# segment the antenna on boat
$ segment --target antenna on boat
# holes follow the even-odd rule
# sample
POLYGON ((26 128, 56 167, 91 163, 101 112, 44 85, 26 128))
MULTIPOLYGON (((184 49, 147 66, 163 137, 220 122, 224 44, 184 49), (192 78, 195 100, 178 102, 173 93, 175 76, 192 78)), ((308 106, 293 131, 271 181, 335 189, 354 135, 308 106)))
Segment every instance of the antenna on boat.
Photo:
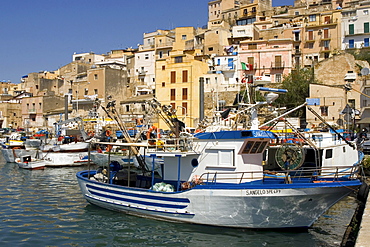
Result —
MULTIPOLYGON (((97 105, 101 107, 106 114, 111 118, 114 119, 118 126, 122 132, 123 136, 125 139, 127 143, 133 143, 133 141, 129 134, 127 129, 124 123, 115 108, 116 102, 115 100, 110 100, 113 98, 110 96, 106 97, 109 101, 106 107, 102 106, 98 100, 97 98, 97 105)), ((146 163, 143 157, 139 152, 138 148, 133 146, 130 146, 130 148, 137 160, 141 169, 142 169, 143 173, 148 171, 146 167, 146 163)))

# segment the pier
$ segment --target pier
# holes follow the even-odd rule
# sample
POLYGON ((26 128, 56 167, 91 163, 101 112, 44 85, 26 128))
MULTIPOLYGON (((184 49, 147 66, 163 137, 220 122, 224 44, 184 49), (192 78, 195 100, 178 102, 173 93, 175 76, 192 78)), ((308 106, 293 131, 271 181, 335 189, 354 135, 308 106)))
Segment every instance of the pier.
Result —
POLYGON ((362 217, 361 223, 359 229, 358 235, 356 240, 355 247, 366 247, 370 245, 370 202, 370 198, 368 195, 366 202, 362 217))

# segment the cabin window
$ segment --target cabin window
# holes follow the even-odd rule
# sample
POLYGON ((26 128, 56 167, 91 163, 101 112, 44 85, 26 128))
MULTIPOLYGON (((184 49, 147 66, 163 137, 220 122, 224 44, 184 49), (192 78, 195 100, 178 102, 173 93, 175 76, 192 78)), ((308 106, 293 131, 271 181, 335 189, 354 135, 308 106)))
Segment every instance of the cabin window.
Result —
POLYGON ((251 154, 262 153, 264 150, 268 142, 266 141, 248 141, 246 144, 245 143, 241 149, 241 153, 240 151, 239 154, 251 154))
POLYGON ((212 157, 212 160, 215 162, 210 165, 210 166, 214 167, 215 166, 230 167, 234 167, 235 166, 234 161, 234 150, 232 149, 215 150, 211 149, 208 149, 204 151, 206 152, 208 157, 212 157))
POLYGON ((198 160, 196 159, 192 159, 191 164, 193 167, 197 167, 199 164, 198 160))
POLYGON ((332 158, 333 152, 333 150, 331 149, 327 149, 325 155, 325 159, 329 159, 332 158))

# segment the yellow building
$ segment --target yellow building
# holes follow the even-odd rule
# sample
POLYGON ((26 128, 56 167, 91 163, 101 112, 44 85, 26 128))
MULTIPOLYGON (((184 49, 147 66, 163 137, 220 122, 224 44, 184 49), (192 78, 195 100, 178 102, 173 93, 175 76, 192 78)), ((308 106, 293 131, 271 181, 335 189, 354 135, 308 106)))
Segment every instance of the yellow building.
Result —
MULTIPOLYGON (((200 100, 200 84, 199 82, 202 77, 208 70, 208 65, 204 60, 202 55, 198 56, 201 52, 193 47, 186 46, 187 41, 192 41, 195 37, 195 29, 192 27, 180 27, 175 29, 175 40, 173 44, 173 49, 170 53, 170 56, 163 58, 158 58, 156 62, 156 97, 162 105, 171 105, 172 109, 177 112, 178 119, 184 122, 189 127, 195 127, 200 120, 200 104, 204 104, 200 100)), ((159 122, 159 128, 164 129, 169 129, 164 122, 159 122)))

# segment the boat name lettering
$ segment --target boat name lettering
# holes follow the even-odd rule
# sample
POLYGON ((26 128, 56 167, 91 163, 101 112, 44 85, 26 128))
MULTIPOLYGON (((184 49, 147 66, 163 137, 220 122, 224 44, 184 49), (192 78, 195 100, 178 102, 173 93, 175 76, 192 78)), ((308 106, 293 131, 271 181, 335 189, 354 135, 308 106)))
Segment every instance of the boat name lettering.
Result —
POLYGON ((281 193, 281 190, 279 189, 263 189, 259 190, 246 190, 246 195, 259 195, 276 194, 281 193))

